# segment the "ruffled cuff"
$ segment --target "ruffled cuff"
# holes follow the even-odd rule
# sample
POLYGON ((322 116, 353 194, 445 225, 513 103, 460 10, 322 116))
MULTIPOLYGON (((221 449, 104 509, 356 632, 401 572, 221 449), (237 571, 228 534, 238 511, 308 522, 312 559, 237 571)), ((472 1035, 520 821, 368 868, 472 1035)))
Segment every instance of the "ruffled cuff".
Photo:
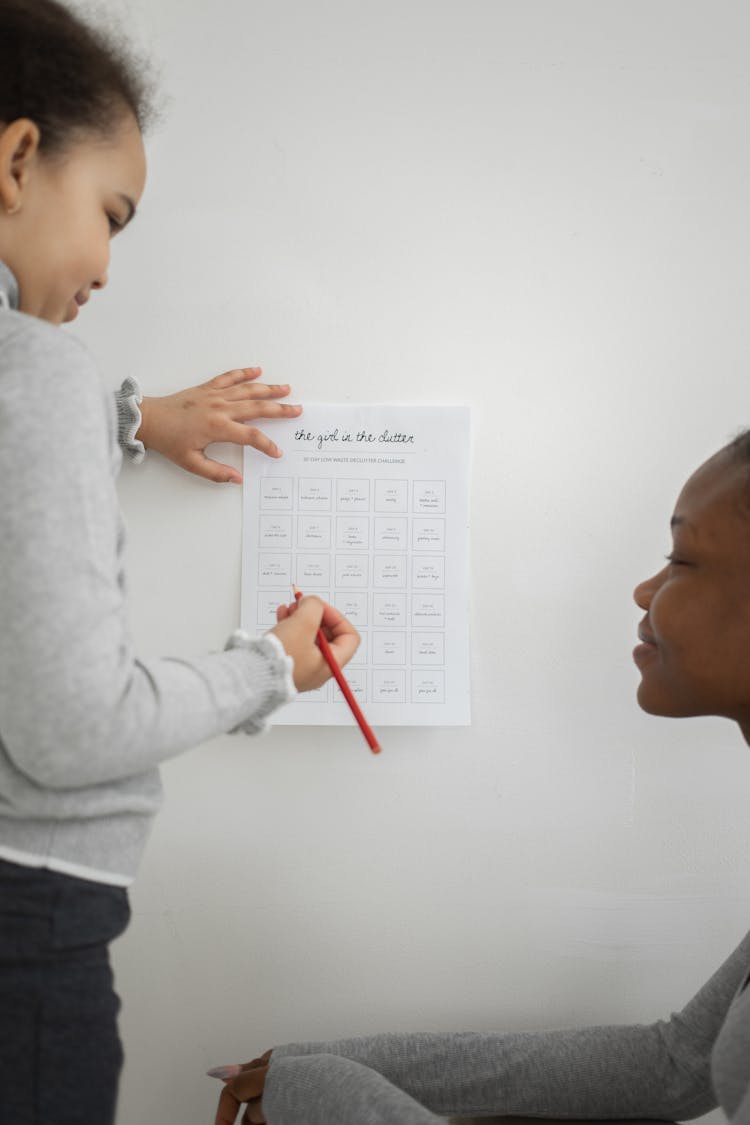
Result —
MULTIPOLYGON (((224 649, 242 648, 262 651, 264 647, 269 654, 281 673, 281 682, 279 686, 279 696, 275 696, 273 708, 293 700, 298 693, 293 680, 293 659, 286 652, 279 638, 274 633, 267 633, 260 637, 251 637, 245 630, 237 629, 231 635, 224 649)), ((270 724, 266 715, 254 715, 232 729, 231 733, 259 734, 267 730, 270 724)))
POLYGON ((119 390, 115 392, 118 422, 118 440, 125 457, 135 464, 139 464, 145 457, 146 451, 144 444, 135 436, 141 426, 142 418, 139 407, 143 396, 138 382, 133 377, 128 377, 123 382, 119 390))

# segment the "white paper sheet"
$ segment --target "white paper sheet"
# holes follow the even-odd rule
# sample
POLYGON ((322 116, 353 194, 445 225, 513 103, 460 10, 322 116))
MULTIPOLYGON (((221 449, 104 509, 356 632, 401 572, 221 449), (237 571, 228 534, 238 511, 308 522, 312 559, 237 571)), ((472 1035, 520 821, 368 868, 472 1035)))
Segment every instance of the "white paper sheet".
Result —
MULTIPOLYGON (((470 410, 466 407, 379 405, 311 404, 298 419, 263 422, 262 428, 285 451, 282 459, 273 461, 248 447, 245 451, 243 506, 242 627, 252 634, 263 632, 276 622, 276 606, 292 601, 291 584, 333 603, 355 624, 362 638, 359 651, 343 671, 370 725, 465 725, 470 723, 468 628, 468 495, 470 444, 470 410)), ((274 715, 274 725, 351 725, 355 720, 333 680, 318 691, 305 693, 274 715)))

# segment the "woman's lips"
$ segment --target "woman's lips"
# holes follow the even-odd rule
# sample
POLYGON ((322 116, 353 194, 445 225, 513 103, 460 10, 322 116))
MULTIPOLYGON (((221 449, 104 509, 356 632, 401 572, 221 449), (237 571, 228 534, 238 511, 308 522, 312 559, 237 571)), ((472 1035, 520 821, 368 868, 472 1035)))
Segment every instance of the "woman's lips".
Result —
POLYGON ((658 647, 652 640, 644 640, 641 636, 641 643, 635 647, 632 654, 634 662, 640 667, 649 661, 657 651, 658 647))

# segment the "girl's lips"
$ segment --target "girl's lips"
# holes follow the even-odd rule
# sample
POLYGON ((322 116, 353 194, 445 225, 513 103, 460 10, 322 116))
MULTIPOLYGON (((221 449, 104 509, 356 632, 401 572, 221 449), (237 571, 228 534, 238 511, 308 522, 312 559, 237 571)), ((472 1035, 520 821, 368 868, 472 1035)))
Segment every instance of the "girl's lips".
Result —
POLYGON ((73 320, 78 316, 79 308, 88 302, 90 296, 76 293, 70 304, 70 309, 68 314, 65 319, 66 323, 73 320))

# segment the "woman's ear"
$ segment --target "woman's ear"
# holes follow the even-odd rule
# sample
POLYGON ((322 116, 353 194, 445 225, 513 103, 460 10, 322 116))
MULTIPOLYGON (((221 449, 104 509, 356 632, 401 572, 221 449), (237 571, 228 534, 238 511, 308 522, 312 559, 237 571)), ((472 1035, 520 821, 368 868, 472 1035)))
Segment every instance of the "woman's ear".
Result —
POLYGON ((21 208, 23 192, 29 177, 32 165, 39 152, 40 131, 37 125, 30 119, 20 118, 4 126, 0 132, 0 209, 10 216, 21 208))

